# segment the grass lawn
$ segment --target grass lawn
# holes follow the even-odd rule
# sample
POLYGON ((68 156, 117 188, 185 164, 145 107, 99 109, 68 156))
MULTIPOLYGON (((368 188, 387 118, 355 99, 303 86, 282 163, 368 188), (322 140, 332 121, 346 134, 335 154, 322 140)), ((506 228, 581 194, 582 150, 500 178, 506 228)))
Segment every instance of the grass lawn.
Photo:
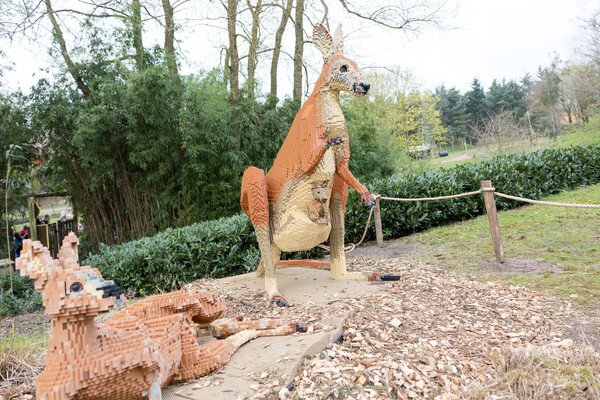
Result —
MULTIPOLYGON (((541 290, 547 290, 570 297, 579 304, 600 304, 600 209, 581 209, 534 205, 528 205, 509 211, 499 212, 500 229, 505 255, 509 259, 531 260, 548 271, 538 273, 489 273, 510 284, 531 285, 541 290), (556 268, 544 268, 550 266, 556 268)), ((442 267, 455 269, 465 272, 481 271, 482 265, 489 264, 494 257, 487 216, 483 215, 475 219, 432 229, 400 240, 405 242, 416 241, 421 243, 417 251, 422 260, 442 267)), ((600 184, 556 195, 548 196, 543 200, 587 204, 600 204, 600 184)))

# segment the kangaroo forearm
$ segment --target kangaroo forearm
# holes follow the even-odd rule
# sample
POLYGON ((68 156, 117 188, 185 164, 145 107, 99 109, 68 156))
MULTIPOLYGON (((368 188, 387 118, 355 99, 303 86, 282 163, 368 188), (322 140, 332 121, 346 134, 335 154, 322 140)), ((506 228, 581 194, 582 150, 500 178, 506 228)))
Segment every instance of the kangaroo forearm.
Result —
POLYGON ((344 180, 344 182, 354 189, 360 194, 368 189, 364 185, 360 183, 356 177, 351 173, 349 169, 345 165, 345 168, 338 168, 337 174, 344 180))

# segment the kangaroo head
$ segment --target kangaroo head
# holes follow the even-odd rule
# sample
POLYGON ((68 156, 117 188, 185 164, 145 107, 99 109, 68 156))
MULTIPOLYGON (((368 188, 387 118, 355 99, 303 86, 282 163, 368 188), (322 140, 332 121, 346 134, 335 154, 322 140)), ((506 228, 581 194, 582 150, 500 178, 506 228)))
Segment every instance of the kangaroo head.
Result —
POLYGON ((22 276, 28 276, 33 279, 36 290, 41 293, 46 314, 52 317, 61 316, 77 319, 84 317, 93 317, 123 302, 122 290, 112 281, 104 280, 98 270, 89 266, 81 267, 78 263, 78 238, 71 232, 64 240, 57 259, 53 259, 49 251, 38 241, 33 242, 29 239, 23 241, 23 249, 20 256, 16 262, 16 267, 20 272, 22 276))
POLYGON ((324 61, 324 65, 322 75, 325 81, 325 86, 336 91, 345 91, 351 93, 356 96, 362 96, 368 93, 370 85, 364 78, 356 63, 343 55, 343 35, 341 29, 341 23, 338 27, 333 38, 325 26, 320 23, 316 23, 313 28, 313 39, 317 47, 323 55, 324 61))

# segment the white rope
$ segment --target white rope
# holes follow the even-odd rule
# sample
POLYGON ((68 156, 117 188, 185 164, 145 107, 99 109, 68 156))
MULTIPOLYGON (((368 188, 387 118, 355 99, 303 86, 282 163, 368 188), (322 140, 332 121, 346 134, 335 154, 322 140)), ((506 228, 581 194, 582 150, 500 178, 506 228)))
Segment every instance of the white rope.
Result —
POLYGON ((445 196, 426 198, 395 198, 379 196, 379 198, 383 200, 404 201, 429 201, 449 199, 469 196, 482 193, 482 190, 475 191, 459 194, 445 196))
POLYGON ((507 195, 502 193, 494 192, 495 195, 505 198, 513 200, 525 202, 533 204, 537 204, 553 206, 566 207, 579 208, 583 208, 600 209, 600 205, 592 204, 579 204, 567 203, 555 202, 541 201, 524 198, 515 196, 507 195))
MULTIPOLYGON (((374 209, 374 207, 372 207, 369 214, 368 218, 362 237, 359 242, 355 244, 353 243, 350 244, 343 249, 347 252, 351 252, 352 251, 363 242, 366 236, 370 222, 374 209)), ((330 252, 330 247, 326 245, 321 244, 317 246, 317 247, 321 248, 329 252, 330 252)))

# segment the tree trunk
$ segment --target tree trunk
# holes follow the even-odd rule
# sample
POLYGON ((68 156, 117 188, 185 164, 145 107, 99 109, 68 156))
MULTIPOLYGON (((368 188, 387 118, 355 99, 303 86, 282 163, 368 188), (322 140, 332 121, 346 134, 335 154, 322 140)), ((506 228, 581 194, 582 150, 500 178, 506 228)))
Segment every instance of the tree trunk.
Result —
POLYGON ((229 48, 228 50, 229 58, 230 104, 235 107, 239 105, 240 92, 239 85, 239 56, 237 46, 236 24, 237 16, 237 8, 238 0, 227 0, 227 11, 229 42, 229 48))
POLYGON ((165 17, 165 41, 164 48, 167 56, 167 60, 170 70, 174 75, 178 75, 178 71, 177 62, 175 54, 174 43, 174 13, 173 8, 169 0, 162 0, 162 4, 165 17))
POLYGON ((132 0, 132 5, 131 5, 133 14, 132 17, 133 43, 135 49, 136 55, 136 63, 138 71, 142 71, 144 68, 144 55, 142 31, 141 9, 140 0, 132 0))
POLYGON ((68 71, 74 79, 77 86, 88 99, 91 93, 89 87, 84 83, 71 58, 66 47, 66 43, 61 29, 55 17, 53 9, 52 10, 51 0, 45 0, 46 9, 50 20, 54 29, 55 37, 59 44, 63 58, 67 66, 68 71))
POLYGON ((259 45, 259 19, 262 8, 262 0, 258 0, 256 6, 252 7, 250 0, 247 0, 247 4, 252 15, 252 19, 251 36, 249 46, 248 61, 247 70, 248 72, 246 85, 248 89, 249 96, 252 100, 254 97, 254 87, 256 64, 257 49, 259 45))
POLYGON ((304 0, 296 0, 295 25, 295 48, 294 57, 293 88, 293 98, 302 98, 302 70, 303 52, 304 38, 303 34, 304 0))
POLYGON ((282 17, 278 28, 275 34, 275 42, 272 59, 270 79, 271 79, 270 90, 271 95, 277 96, 277 73, 278 63, 281 51, 281 47, 282 37, 288 20, 290 16, 293 3, 293 0, 287 0, 285 7, 283 10, 282 17))

